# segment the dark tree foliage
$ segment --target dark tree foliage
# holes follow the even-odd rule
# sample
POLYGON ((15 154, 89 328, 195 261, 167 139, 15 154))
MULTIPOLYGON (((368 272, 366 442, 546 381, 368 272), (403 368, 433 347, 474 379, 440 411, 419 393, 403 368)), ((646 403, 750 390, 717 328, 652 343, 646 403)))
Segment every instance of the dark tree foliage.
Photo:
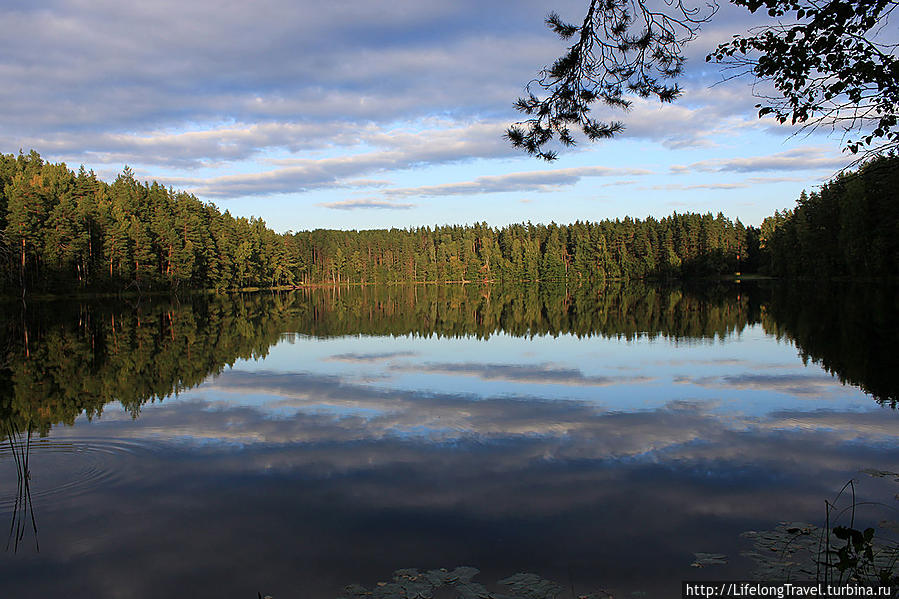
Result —
MULTIPOLYGON (((766 10, 773 23, 718 46, 705 60, 722 62, 733 78, 746 75, 757 79, 756 95, 760 97, 759 116, 771 114, 781 123, 799 124, 811 130, 825 128, 843 133, 847 150, 866 155, 882 154, 898 146, 899 68, 895 35, 890 33, 889 17, 899 2, 895 0, 729 0, 753 12, 766 10)), ((626 95, 655 98, 670 103, 681 93, 676 81, 684 64, 683 48, 714 15, 718 4, 711 2, 706 10, 674 0, 666 0, 667 10, 652 10, 653 0, 590 0, 586 17, 580 26, 564 22, 554 13, 547 18, 547 25, 564 40, 575 39, 568 51, 527 86, 527 93, 515 106, 529 118, 510 127, 506 134, 512 144, 537 157, 553 161, 557 154, 545 146, 555 139, 564 146, 575 144, 571 128, 579 128, 591 140, 610 137, 623 130, 623 123, 598 121, 589 112, 595 102, 626 109, 631 105, 626 95)))
POLYGON ((792 210, 778 211, 763 221, 760 231, 760 267, 772 275, 786 277, 899 278, 899 157, 881 157, 865 163, 857 172, 843 173, 812 193, 803 192, 792 210))
POLYGON ((896 123, 899 112, 899 61, 896 56, 896 35, 886 43, 876 41, 878 34, 890 27, 889 17, 899 4, 896 0, 833 0, 826 2, 811 0, 730 0, 752 12, 764 10, 778 23, 752 31, 748 36, 738 35, 730 42, 720 45, 707 59, 722 62, 737 71, 737 75, 748 74, 771 85, 777 94, 762 94, 763 103, 759 104, 759 117, 770 113, 781 123, 800 124, 809 129, 824 128, 844 133, 846 147, 853 153, 873 154, 886 152, 899 146, 899 128, 896 123))

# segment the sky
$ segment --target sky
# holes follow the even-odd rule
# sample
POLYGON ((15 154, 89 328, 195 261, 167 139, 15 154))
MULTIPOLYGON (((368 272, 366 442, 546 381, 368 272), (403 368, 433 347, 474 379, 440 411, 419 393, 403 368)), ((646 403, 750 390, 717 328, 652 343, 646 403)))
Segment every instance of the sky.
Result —
POLYGON ((683 96, 671 106, 638 99, 627 114, 597 107, 596 116, 625 122, 622 136, 597 143, 582 142, 548 164, 511 147, 502 133, 521 116, 512 107, 530 79, 564 52, 565 46, 542 22, 550 10, 575 23, 583 19, 586 1, 420 0, 313 2, 306 0, 157 0, 142 3, 111 0, 0 0, 0 106, 0 153, 37 150, 46 160, 87 167, 109 182, 128 164, 141 180, 156 181, 184 190, 238 216, 258 216, 277 232, 322 228, 363 229, 485 222, 496 227, 511 223, 662 217, 675 212, 714 212, 755 225, 775 210, 792 207, 801 190, 816 188, 849 162, 838 135, 804 134, 758 117, 751 79, 722 82, 725 73, 703 59, 712 48, 761 21, 743 9, 725 4, 688 48, 683 96))

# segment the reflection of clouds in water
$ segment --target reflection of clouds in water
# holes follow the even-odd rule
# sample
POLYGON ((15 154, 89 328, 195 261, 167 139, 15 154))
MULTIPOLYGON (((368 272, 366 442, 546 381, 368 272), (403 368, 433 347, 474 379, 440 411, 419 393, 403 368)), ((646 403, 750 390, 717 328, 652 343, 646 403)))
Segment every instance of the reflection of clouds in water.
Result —
POLYGON ((642 376, 625 377, 621 376, 587 376, 579 369, 558 367, 544 363, 529 365, 520 365, 492 363, 425 363, 410 365, 391 365, 390 370, 401 372, 417 372, 429 374, 476 377, 482 380, 537 384, 552 384, 582 386, 608 386, 612 385, 650 382, 653 378, 642 376))
MULTIPOLYGON (((880 413, 780 413, 768 419, 730 422, 710 413, 700 403, 678 402, 653 411, 626 413, 574 409, 566 424, 537 433, 521 433, 523 420, 539 421, 547 412, 526 416, 534 401, 501 399, 496 403, 444 397, 440 401, 490 418, 483 430, 439 432, 429 437, 411 437, 401 433, 416 417, 389 415, 382 419, 339 418, 302 413, 291 419, 272 420, 260 409, 241 407, 211 410, 208 403, 195 401, 173 404, 166 410, 149 411, 134 423, 85 424, 98 439, 104 431, 117 437, 188 436, 195 440, 240 438, 241 444, 224 445, 197 443, 168 445, 174 452, 194 456, 177 467, 185 481, 215 472, 217 477, 284 476, 329 481, 339 489, 340 501, 371 509, 457 509, 481 517, 520 516, 545 517, 549 514, 614 505, 625 511, 653 505, 651 522, 640 521, 647 531, 674 526, 678 520, 696 516, 776 518, 784 508, 818 510, 822 495, 813 489, 824 488, 828 494, 863 467, 890 468, 897 438, 880 413), (765 489, 772 485, 789 487, 776 495, 765 489), (499 408, 508 414, 508 428, 497 415, 499 408), (806 427, 788 426, 799 419, 806 427), (570 424, 581 419, 578 429, 570 424)), ((170 476, 162 465, 154 474, 154 460, 141 466, 141 477, 170 476)), ((80 427, 54 430, 54 435, 84 433, 80 427)), ((428 410, 429 398, 420 397, 416 415, 428 410)))
POLYGON ((746 365, 750 363, 747 360, 731 358, 722 358, 720 359, 673 359, 657 360, 652 363, 661 366, 674 366, 697 365, 746 365))
POLYGON ((346 353, 333 355, 322 360, 325 361, 342 362, 355 363, 374 363, 392 360, 398 358, 405 358, 417 356, 417 352, 407 351, 397 351, 395 352, 369 353, 346 353))
MULTIPOLYGON (((348 383, 336 376, 324 376, 305 373, 249 373, 232 371, 219 377, 205 388, 218 391, 265 393, 280 398, 272 404, 278 408, 290 407, 302 411, 302 418, 331 423, 337 439, 378 437, 416 432, 438 440, 468 435, 547 434, 565 434, 596 413, 598 407, 583 402, 553 401, 532 398, 496 397, 484 399, 471 394, 426 393, 409 390, 382 389, 348 383), (318 411, 328 406, 336 413, 328 416, 318 411)), ((291 435, 319 434, 319 429, 291 429, 290 420, 272 420, 272 425, 279 424, 286 428, 280 433, 291 435)), ((221 409, 228 410, 227 403, 221 409)))
POLYGON ((754 455, 769 455, 765 447, 746 447, 763 435, 782 435, 790 432, 834 444, 847 441, 896 444, 896 412, 885 412, 779 411, 761 417, 722 413, 716 401, 674 401, 654 410, 624 412, 606 410, 593 401, 555 400, 506 395, 483 398, 472 394, 434 393, 376 388, 348 383, 338 377, 299 373, 251 373, 232 371, 222 375, 205 387, 213 397, 222 390, 237 393, 249 391, 272 398, 263 408, 256 408, 206 400, 181 402, 162 410, 146 411, 132 432, 139 435, 151 433, 162 438, 212 439, 250 444, 332 443, 339 444, 404 438, 416 443, 501 442, 523 438, 542 439, 540 455, 561 459, 661 459, 737 457, 745 450, 754 455), (291 409, 291 415, 282 415, 285 408, 291 409))
POLYGON ((895 446, 899 443, 899 415, 896 411, 881 407, 862 412, 827 410, 817 410, 809 412, 793 411, 780 411, 770 414, 768 419, 762 422, 761 426, 771 429, 789 429, 824 432, 834 440, 857 441, 867 441, 895 446))
MULTIPOLYGON (((134 576, 125 587, 151 589, 135 597, 178 595, 175 582, 203 571, 218 573, 208 590, 226 596, 247 583, 245 572, 233 573, 233 564, 246 564, 269 580, 309 581, 308 596, 334 597, 344 583, 365 578, 360 568, 371 567, 374 578, 398 565, 423 566, 470 562, 507 574, 524 569, 565 572, 572 559, 584 580, 641 589, 647 580, 683 579, 691 574, 692 552, 706 549, 736 555, 743 549, 738 533, 749 528, 770 528, 779 519, 810 519, 823 515, 821 503, 861 468, 894 469, 896 412, 780 411, 756 418, 720 415, 712 402, 673 402, 653 410, 614 413, 587 402, 385 390, 350 384, 330 375, 230 372, 195 392, 195 398, 225 390, 271 395, 299 410, 294 416, 274 418, 263 408, 185 399, 147 408, 137 420, 104 418, 51 431, 54 439, 87 434, 94 438, 131 438, 160 448, 152 456, 132 463, 129 486, 113 485, 98 495, 77 496, 58 515, 46 504, 40 513, 49 531, 58 518, 61 551, 53 574, 62 580, 91 573, 108 582, 91 564, 127 570, 122 556, 148 563, 171 576, 134 576), (97 520, 121 533, 94 545, 106 558, 77 554, 82 539, 95 539, 97 520), (322 405, 336 406, 336 412, 320 412, 322 405), (367 409, 365 417, 345 408, 367 409)), ((721 569, 721 576, 739 578, 738 573, 721 569)))
POLYGON ((582 386, 607 386, 611 385, 650 382, 653 378, 644 376, 594 376, 586 375, 578 368, 559 367, 548 363, 526 364, 515 364, 468 362, 455 363, 439 362, 411 363, 401 359, 417 357, 421 353, 409 351, 394 351, 375 353, 351 353, 335 354, 322 360, 328 362, 340 362, 366 364, 371 363, 390 362, 386 367, 390 372, 476 377, 481 380, 536 384, 582 386))
POLYGON ((753 370, 772 370, 793 368, 797 367, 795 363, 763 363, 745 359, 735 358, 701 359, 679 359, 656 360, 654 364, 662 366, 700 366, 704 365, 713 366, 740 366, 750 368, 753 370))
POLYGON ((744 389, 786 393, 796 396, 817 396, 842 386, 833 376, 822 373, 816 374, 786 374, 782 375, 754 374, 747 374, 715 376, 693 378, 685 377, 677 377, 677 382, 689 382, 702 387, 744 389))

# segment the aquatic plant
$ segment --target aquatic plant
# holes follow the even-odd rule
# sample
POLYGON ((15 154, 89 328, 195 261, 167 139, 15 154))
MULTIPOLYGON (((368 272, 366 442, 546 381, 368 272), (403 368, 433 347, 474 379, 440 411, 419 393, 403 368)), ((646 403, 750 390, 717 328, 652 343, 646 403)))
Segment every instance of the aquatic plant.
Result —
MULTIPOLYGON (((438 593, 447 590, 458 599, 555 599, 565 592, 564 586, 531 573, 518 573, 497 582, 505 588, 502 592, 491 592, 482 584, 473 580, 480 570, 472 567, 463 566, 452 569, 438 569, 422 571, 415 569, 403 569, 395 571, 391 582, 380 582, 371 589, 355 584, 346 587, 343 595, 338 599, 431 599, 438 593)), ((578 599, 611 599, 612 595, 604 591, 594 593, 578 595, 578 599)))
MULTIPOLYGON (((899 592, 899 542, 888 534, 899 531, 899 525, 892 521, 880 520, 877 528, 869 526, 862 530, 857 527, 857 512, 861 507, 885 506, 892 511, 897 510, 887 505, 857 501, 855 481, 849 480, 834 499, 825 501, 825 523, 823 527, 803 522, 781 522, 774 530, 745 532, 742 536, 753 541, 753 549, 742 554, 756 562, 755 577, 760 580, 776 580, 781 581, 812 580, 833 584, 857 583, 891 585, 899 592)), ((892 476, 899 477, 899 473, 864 470, 866 474, 879 477, 892 476)))

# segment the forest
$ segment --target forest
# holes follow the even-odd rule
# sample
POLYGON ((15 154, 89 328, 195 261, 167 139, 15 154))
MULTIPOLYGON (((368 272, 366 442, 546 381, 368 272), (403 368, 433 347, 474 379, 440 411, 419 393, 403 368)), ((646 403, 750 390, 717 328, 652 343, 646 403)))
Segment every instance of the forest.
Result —
POLYGON ((842 174, 811 193, 802 192, 794 209, 775 213, 761 223, 760 242, 764 249, 759 266, 767 274, 783 277, 895 278, 899 273, 899 157, 891 156, 868 162, 856 172, 842 174))
POLYGON ((188 193, 137 180, 128 166, 111 184, 82 167, 75 173, 63 163, 51 164, 34 151, 0 156, 0 280, 6 290, 25 291, 231 289, 287 286, 411 282, 544 282, 595 283, 610 279, 685 279, 755 272, 784 277, 895 277, 899 260, 899 157, 884 157, 866 164, 856 172, 841 175, 811 194, 802 193, 795 208, 776 212, 756 229, 721 214, 676 214, 662 218, 579 221, 569 225, 520 223, 499 227, 477 224, 360 231, 326 230, 276 233, 259 218, 236 217, 188 193))

